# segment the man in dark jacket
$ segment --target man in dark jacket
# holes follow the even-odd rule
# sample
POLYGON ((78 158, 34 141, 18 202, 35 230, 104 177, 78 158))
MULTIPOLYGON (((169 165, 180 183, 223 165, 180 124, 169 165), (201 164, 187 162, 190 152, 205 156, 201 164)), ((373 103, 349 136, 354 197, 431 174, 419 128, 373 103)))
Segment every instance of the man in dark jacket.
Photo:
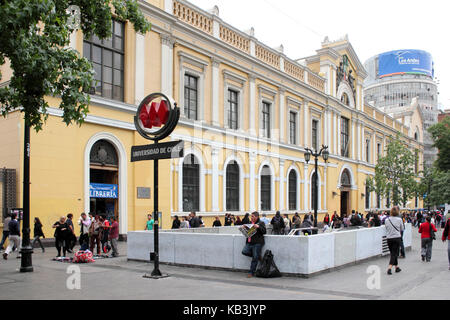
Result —
POLYGON ((20 258, 20 252, 19 248, 20 244, 20 230, 19 223, 15 214, 12 214, 11 219, 11 220, 8 225, 9 229, 9 244, 6 250, 3 254, 3 258, 6 260, 11 251, 12 251, 14 246, 19 250, 19 254, 18 254, 17 258, 20 258))
POLYGON ((248 256, 252 258, 251 263, 250 270, 247 277, 251 277, 255 274, 258 262, 260 260, 262 248, 264 245, 264 234, 266 234, 266 230, 265 223, 259 219, 259 213, 255 211, 251 216, 251 221, 256 229, 256 233, 249 238, 246 239, 246 243, 243 249, 242 254, 248 256))
POLYGON ((197 228, 201 226, 201 222, 199 218, 200 217, 197 217, 195 212, 191 212, 190 216, 191 218, 189 222, 191 228, 197 228))

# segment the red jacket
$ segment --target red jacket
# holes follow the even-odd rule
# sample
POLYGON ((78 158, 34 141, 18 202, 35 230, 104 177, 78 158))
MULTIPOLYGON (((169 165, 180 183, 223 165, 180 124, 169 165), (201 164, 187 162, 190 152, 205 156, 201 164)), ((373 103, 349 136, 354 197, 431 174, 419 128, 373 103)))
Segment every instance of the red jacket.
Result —
POLYGON ((445 225, 444 231, 442 233, 442 241, 449 240, 450 242, 450 219, 448 219, 445 225), (447 233, 447 237, 445 237, 445 233, 447 233))
MULTIPOLYGON (((421 233, 421 237, 422 239, 426 238, 430 238, 430 223, 428 222, 426 222, 421 224, 419 229, 419 233, 421 233)), ((432 227, 434 232, 437 232, 437 230, 433 223, 431 225, 432 227)))

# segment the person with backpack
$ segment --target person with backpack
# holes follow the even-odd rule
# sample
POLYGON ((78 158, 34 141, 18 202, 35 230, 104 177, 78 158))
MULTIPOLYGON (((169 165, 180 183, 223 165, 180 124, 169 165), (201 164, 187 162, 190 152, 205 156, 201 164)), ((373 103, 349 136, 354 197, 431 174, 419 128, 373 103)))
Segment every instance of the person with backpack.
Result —
POLYGON ((388 275, 392 275, 391 267, 395 266, 395 272, 397 273, 401 271, 398 265, 398 261, 399 251, 401 244, 401 233, 404 229, 403 223, 399 215, 399 207, 394 205, 391 209, 390 216, 385 219, 386 234, 387 242, 389 249, 390 253, 390 257, 389 266, 387 272, 388 275))
POLYGON ((253 277, 255 274, 258 262, 260 260, 262 248, 265 243, 264 238, 264 234, 266 234, 266 229, 265 225, 259 218, 259 213, 256 211, 251 214, 251 221, 253 225, 256 229, 256 233, 255 233, 250 237, 246 239, 245 245, 242 251, 242 254, 252 258, 250 268, 247 277, 253 277))
POLYGON ((273 227, 273 234, 277 235, 281 235, 284 234, 284 230, 285 226, 284 220, 281 216, 280 211, 276 211, 276 213, 274 217, 272 218, 271 223, 273 227))
POLYGON ((442 241, 444 242, 448 240, 448 253, 449 271, 450 269, 450 219, 447 219, 446 224, 445 222, 444 229, 442 235, 442 241))
POLYGON ((436 239, 435 238, 434 232, 438 232, 435 226, 431 222, 431 217, 429 214, 426 218, 426 222, 422 223, 419 228, 418 232, 421 233, 421 253, 422 261, 426 261, 429 262, 431 261, 432 251, 432 241, 436 239))

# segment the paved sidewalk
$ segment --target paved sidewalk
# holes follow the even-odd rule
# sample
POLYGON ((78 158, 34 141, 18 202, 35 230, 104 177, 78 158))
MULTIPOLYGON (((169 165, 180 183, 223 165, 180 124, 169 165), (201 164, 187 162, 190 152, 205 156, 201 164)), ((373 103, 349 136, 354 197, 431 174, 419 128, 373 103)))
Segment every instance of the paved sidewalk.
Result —
POLYGON ((153 270, 153 263, 127 261, 126 252, 126 243, 120 242, 120 258, 101 259, 89 264, 73 264, 50 261, 56 254, 56 248, 47 248, 44 254, 37 247, 33 256, 34 273, 19 273, 20 262, 15 253, 11 254, 7 261, 0 259, 0 300, 8 300, 12 297, 23 299, 111 299, 140 300, 144 299, 207 300, 246 300, 250 297, 255 300, 272 299, 270 300, 337 299, 347 300, 352 299, 450 299, 450 271, 448 267, 447 244, 440 241, 441 231, 437 234, 438 240, 433 242, 433 254, 431 263, 422 262, 420 258, 420 238, 417 228, 413 228, 413 250, 407 252, 407 258, 399 260, 402 272, 388 276, 386 272, 389 256, 378 258, 330 272, 323 273, 310 278, 285 277, 272 279, 253 278, 247 279, 246 273, 196 268, 160 265, 161 272, 169 274, 169 277, 156 280, 142 277, 153 270), (367 283, 375 285, 373 272, 367 273, 368 269, 379 270, 379 288, 369 289, 367 283), (75 288, 77 283, 71 268, 77 267, 80 271, 80 289, 75 288))

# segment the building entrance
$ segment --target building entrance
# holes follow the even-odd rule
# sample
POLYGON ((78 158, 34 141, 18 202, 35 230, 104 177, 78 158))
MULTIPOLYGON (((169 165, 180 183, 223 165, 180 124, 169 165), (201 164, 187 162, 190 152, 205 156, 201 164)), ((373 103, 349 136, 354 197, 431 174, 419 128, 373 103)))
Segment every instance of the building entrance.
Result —
POLYGON ((119 190, 118 181, 119 172, 118 167, 118 159, 116 150, 110 143, 104 140, 99 140, 92 147, 90 155, 90 212, 94 214, 105 215, 109 221, 114 217, 119 218, 118 205, 118 194, 119 190))
POLYGON ((349 192, 347 191, 342 191, 341 189, 341 200, 340 209, 341 217, 344 217, 344 215, 348 215, 348 210, 349 196, 349 192))

